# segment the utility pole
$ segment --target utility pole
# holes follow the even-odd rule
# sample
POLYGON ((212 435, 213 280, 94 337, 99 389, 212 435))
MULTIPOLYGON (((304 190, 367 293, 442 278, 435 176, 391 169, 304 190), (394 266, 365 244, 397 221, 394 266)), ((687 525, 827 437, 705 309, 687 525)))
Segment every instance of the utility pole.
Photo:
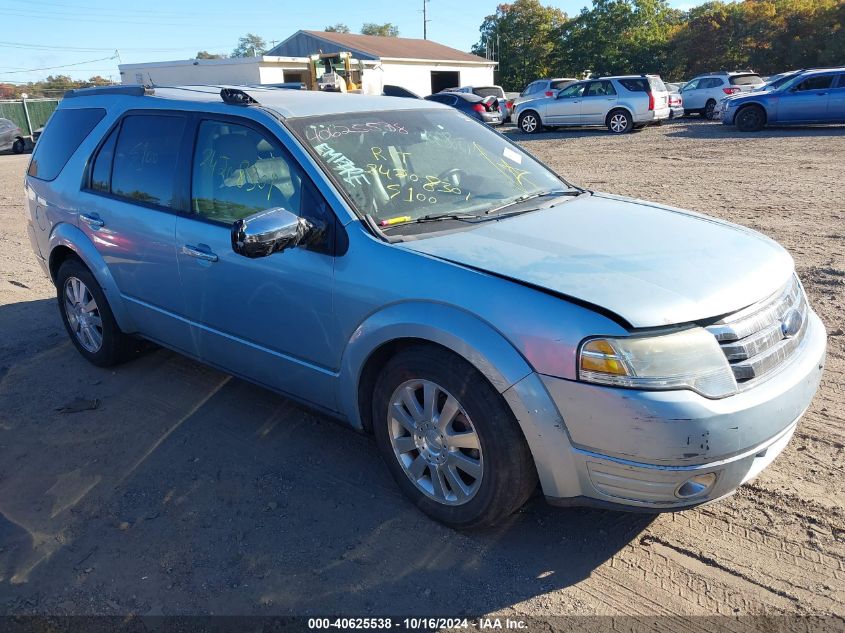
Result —
POLYGON ((427 17, 427 4, 430 0, 423 0, 423 29, 424 39, 427 40, 427 24, 430 20, 427 17))

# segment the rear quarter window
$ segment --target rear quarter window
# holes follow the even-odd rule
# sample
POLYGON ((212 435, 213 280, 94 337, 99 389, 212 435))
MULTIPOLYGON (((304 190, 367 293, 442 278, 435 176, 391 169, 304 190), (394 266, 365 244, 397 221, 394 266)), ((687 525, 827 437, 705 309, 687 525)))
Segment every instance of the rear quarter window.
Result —
POLYGON ((29 176, 42 180, 55 180, 75 151, 106 114, 105 108, 82 108, 80 109, 60 109, 54 112, 37 143, 27 172, 29 176))
POLYGON ((763 79, 759 76, 755 74, 751 74, 747 75, 741 75, 731 76, 729 79, 730 84, 738 86, 747 85, 761 85, 764 83, 763 79))
POLYGON ((661 78, 657 77, 648 77, 648 82, 652 92, 663 92, 668 90, 661 78))
POLYGON ((648 81, 644 78, 624 78, 617 81, 627 90, 631 92, 648 92, 649 88, 648 81))

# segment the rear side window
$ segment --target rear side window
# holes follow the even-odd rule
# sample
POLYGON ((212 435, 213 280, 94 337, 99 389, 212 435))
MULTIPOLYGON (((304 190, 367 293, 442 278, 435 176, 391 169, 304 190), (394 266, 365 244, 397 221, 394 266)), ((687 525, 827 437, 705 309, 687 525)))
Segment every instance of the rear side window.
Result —
POLYGON ((761 85, 765 83, 762 78, 755 74, 749 74, 747 75, 739 75, 731 76, 729 79, 730 84, 738 86, 749 85, 761 85))
POLYGON ((576 82, 573 80, 563 80, 561 81, 557 81, 551 82, 551 89, 556 90, 562 89, 571 84, 576 82))
POLYGON ((652 92, 663 92, 667 91, 666 86, 660 77, 647 77, 648 83, 652 92))
POLYGON ((624 78, 617 81, 627 90, 633 92, 648 92, 649 88, 648 81, 644 78, 624 78))
POLYGON ((585 95, 586 97, 595 96, 607 96, 616 95, 616 91, 610 81, 604 81, 592 82, 589 86, 585 95))
POLYGON ((106 111, 101 108, 64 109, 59 108, 52 116, 38 140, 28 170, 28 175, 42 180, 52 180, 57 177, 75 151, 105 115, 106 111))
POLYGON ((174 186, 179 150, 186 122, 184 116, 150 115, 130 115, 124 118, 114 151, 114 157, 111 181, 111 193, 137 202, 165 207, 173 207, 174 186))

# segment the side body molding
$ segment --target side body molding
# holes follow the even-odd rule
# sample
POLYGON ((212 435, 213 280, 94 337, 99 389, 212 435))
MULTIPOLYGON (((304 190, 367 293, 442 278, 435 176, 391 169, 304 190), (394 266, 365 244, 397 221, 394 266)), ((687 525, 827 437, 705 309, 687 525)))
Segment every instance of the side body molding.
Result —
POLYGON ((341 361, 339 380, 339 403, 341 411, 352 426, 359 429, 363 426, 358 407, 358 385, 362 370, 371 354, 384 344, 401 339, 420 339, 441 345, 460 355, 478 369, 501 394, 533 371, 527 362, 502 334, 486 322, 467 312, 449 305, 434 302, 408 301, 390 305, 370 315, 356 329, 350 337, 341 361))
POLYGON ((49 254, 48 263, 52 265, 52 259, 57 247, 64 246, 75 252, 92 273, 104 292, 116 321, 123 332, 130 333, 138 330, 128 312, 120 292, 112 275, 102 257, 90 240, 78 227, 66 222, 55 225, 49 239, 49 254))

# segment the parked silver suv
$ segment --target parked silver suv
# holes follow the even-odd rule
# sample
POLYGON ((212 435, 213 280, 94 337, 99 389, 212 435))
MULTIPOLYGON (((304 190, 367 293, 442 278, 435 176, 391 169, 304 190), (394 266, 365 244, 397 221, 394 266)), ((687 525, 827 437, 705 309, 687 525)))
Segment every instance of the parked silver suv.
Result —
POLYGON ((554 95, 517 104, 513 115, 516 119, 518 127, 525 133, 539 132, 545 127, 570 126, 606 126, 613 133, 622 133, 670 118, 668 91, 658 75, 640 75, 597 78, 573 83, 558 91, 554 95))

